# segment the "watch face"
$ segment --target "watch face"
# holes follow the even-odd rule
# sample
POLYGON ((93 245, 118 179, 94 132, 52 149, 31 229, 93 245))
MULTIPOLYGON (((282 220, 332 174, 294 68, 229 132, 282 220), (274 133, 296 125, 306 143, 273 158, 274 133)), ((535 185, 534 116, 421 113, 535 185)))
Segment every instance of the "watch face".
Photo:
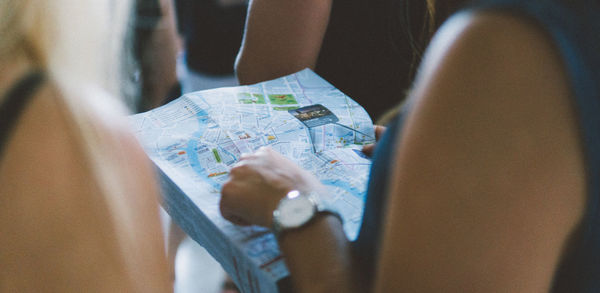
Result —
POLYGON ((279 215, 278 216, 279 221, 282 227, 287 228, 291 228, 298 227, 310 220, 316 211, 315 206, 309 198, 305 196, 296 196, 298 197, 289 198, 281 202, 278 211, 279 215))

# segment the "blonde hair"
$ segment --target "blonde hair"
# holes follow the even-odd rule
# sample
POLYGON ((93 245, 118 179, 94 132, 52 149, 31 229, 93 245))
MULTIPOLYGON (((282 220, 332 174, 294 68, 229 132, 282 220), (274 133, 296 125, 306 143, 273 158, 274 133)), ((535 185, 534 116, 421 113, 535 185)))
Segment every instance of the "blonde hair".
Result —
POLYGON ((37 66, 60 84, 69 84, 80 82, 98 85, 113 95, 118 95, 122 78, 120 62, 122 56, 126 23, 130 9, 130 0, 1 0, 0 8, 0 59, 6 60, 23 54, 37 66))

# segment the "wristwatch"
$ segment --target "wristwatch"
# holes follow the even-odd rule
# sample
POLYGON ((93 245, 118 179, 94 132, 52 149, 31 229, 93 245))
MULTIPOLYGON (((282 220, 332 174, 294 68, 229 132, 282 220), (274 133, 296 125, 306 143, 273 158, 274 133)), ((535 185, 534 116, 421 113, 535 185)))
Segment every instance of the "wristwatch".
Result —
POLYGON ((273 213, 273 232, 278 239, 282 233, 288 230, 300 228, 308 223, 320 213, 328 213, 337 217, 342 220, 341 216, 334 210, 329 207, 321 200, 316 192, 303 193, 297 190, 292 190, 280 201, 273 213))

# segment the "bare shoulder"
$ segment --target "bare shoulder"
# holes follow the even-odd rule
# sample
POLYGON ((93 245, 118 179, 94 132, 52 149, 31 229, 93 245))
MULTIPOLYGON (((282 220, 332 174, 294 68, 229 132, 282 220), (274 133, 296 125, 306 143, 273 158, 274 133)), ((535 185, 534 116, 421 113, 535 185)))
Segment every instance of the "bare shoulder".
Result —
POLYGON ((544 29, 529 19, 499 12, 465 12, 452 17, 438 32, 426 54, 413 91, 414 106, 404 125, 401 142, 397 150, 386 217, 385 239, 382 248, 380 286, 382 292, 460 292, 471 291, 494 292, 547 292, 568 238, 582 217, 586 197, 584 160, 569 78, 563 66, 562 58, 544 29))
MULTIPOLYGON (((501 12, 485 12, 464 12, 453 17, 440 30, 432 42, 426 55, 414 89, 414 98, 418 100, 419 107, 413 120, 422 118, 427 126, 444 123, 448 120, 460 119, 464 134, 470 133, 473 144, 478 137, 482 143, 492 142, 506 146, 510 144, 520 147, 520 153, 540 151, 532 147, 537 144, 543 145, 551 152, 553 144, 544 144, 551 140, 563 143, 562 152, 570 147, 572 155, 579 156, 579 142, 577 116, 569 77, 565 69, 562 57, 549 36, 543 28, 530 19, 501 12)), ((547 154, 553 159, 558 160, 573 156, 553 156, 547 154)))
MULTIPOLYGON (((553 41, 545 30, 532 19, 500 11, 489 11, 479 12, 467 11, 458 14, 449 19, 440 29, 432 41, 423 68, 423 72, 431 72, 433 66, 438 67, 447 63, 464 63, 472 66, 453 69, 469 74, 483 73, 484 70, 495 73, 500 82, 505 78, 510 78, 509 74, 500 74, 507 70, 516 71, 522 73, 516 77, 525 76, 532 72, 539 72, 543 69, 550 69, 549 74, 565 76, 563 71, 561 57, 555 47, 553 41)), ((536 78, 526 78, 527 83, 531 83, 536 78)), ((566 85, 562 83, 557 86, 566 85)))
MULTIPOLYGON (((46 179, 44 183, 54 186, 64 183, 71 187, 75 182, 87 180, 71 180, 62 172, 47 172, 47 170, 55 170, 72 171, 75 178, 92 176, 93 170, 90 152, 101 152, 109 161, 119 159, 121 169, 134 168, 141 174, 149 172, 147 160, 126 123, 123 107, 110 96, 95 88, 83 88, 67 93, 50 81, 39 90, 21 115, 18 125, 13 131, 3 164, 6 168, 14 167, 13 172, 21 170, 18 166, 25 166, 32 162, 46 179), (65 95, 72 95, 75 102, 69 102, 65 95), (63 183, 62 178, 68 181, 63 183)), ((29 171, 30 176, 39 174, 29 171)))

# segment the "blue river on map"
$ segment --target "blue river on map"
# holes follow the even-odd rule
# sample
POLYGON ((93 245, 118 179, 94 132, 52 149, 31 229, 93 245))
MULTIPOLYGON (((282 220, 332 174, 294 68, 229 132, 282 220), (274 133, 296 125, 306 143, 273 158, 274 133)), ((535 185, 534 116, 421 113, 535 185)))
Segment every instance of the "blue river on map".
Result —
MULTIPOLYGON (((197 139, 189 140, 185 149, 187 154, 190 165, 194 171, 198 174, 210 185, 217 190, 221 190, 221 184, 208 177, 209 175, 204 167, 200 164, 197 152, 197 148, 199 143, 197 139)), ((355 187, 351 186, 348 182, 340 180, 325 180, 320 181, 325 185, 341 188, 362 201, 364 202, 365 194, 355 187)), ((210 122, 213 122, 208 114, 205 110, 202 109, 196 114, 199 127, 199 130, 193 133, 193 138, 198 138, 202 136, 206 130, 207 126, 210 122)))
MULTIPOLYGON (((200 164, 197 152, 198 140, 194 139, 189 140, 187 145, 186 150, 190 164, 192 168, 197 174, 202 175, 201 177, 216 190, 220 190, 221 185, 214 180, 210 178, 206 171, 206 169, 200 164)), ((201 137, 204 133, 206 129, 207 125, 211 120, 209 117, 207 111, 201 110, 196 114, 199 126, 199 130, 193 133, 192 137, 197 138, 201 137)))
POLYGON ((348 182, 339 180, 324 180, 320 182, 325 185, 336 187, 343 189, 364 202, 365 194, 355 187, 351 186, 348 182))

